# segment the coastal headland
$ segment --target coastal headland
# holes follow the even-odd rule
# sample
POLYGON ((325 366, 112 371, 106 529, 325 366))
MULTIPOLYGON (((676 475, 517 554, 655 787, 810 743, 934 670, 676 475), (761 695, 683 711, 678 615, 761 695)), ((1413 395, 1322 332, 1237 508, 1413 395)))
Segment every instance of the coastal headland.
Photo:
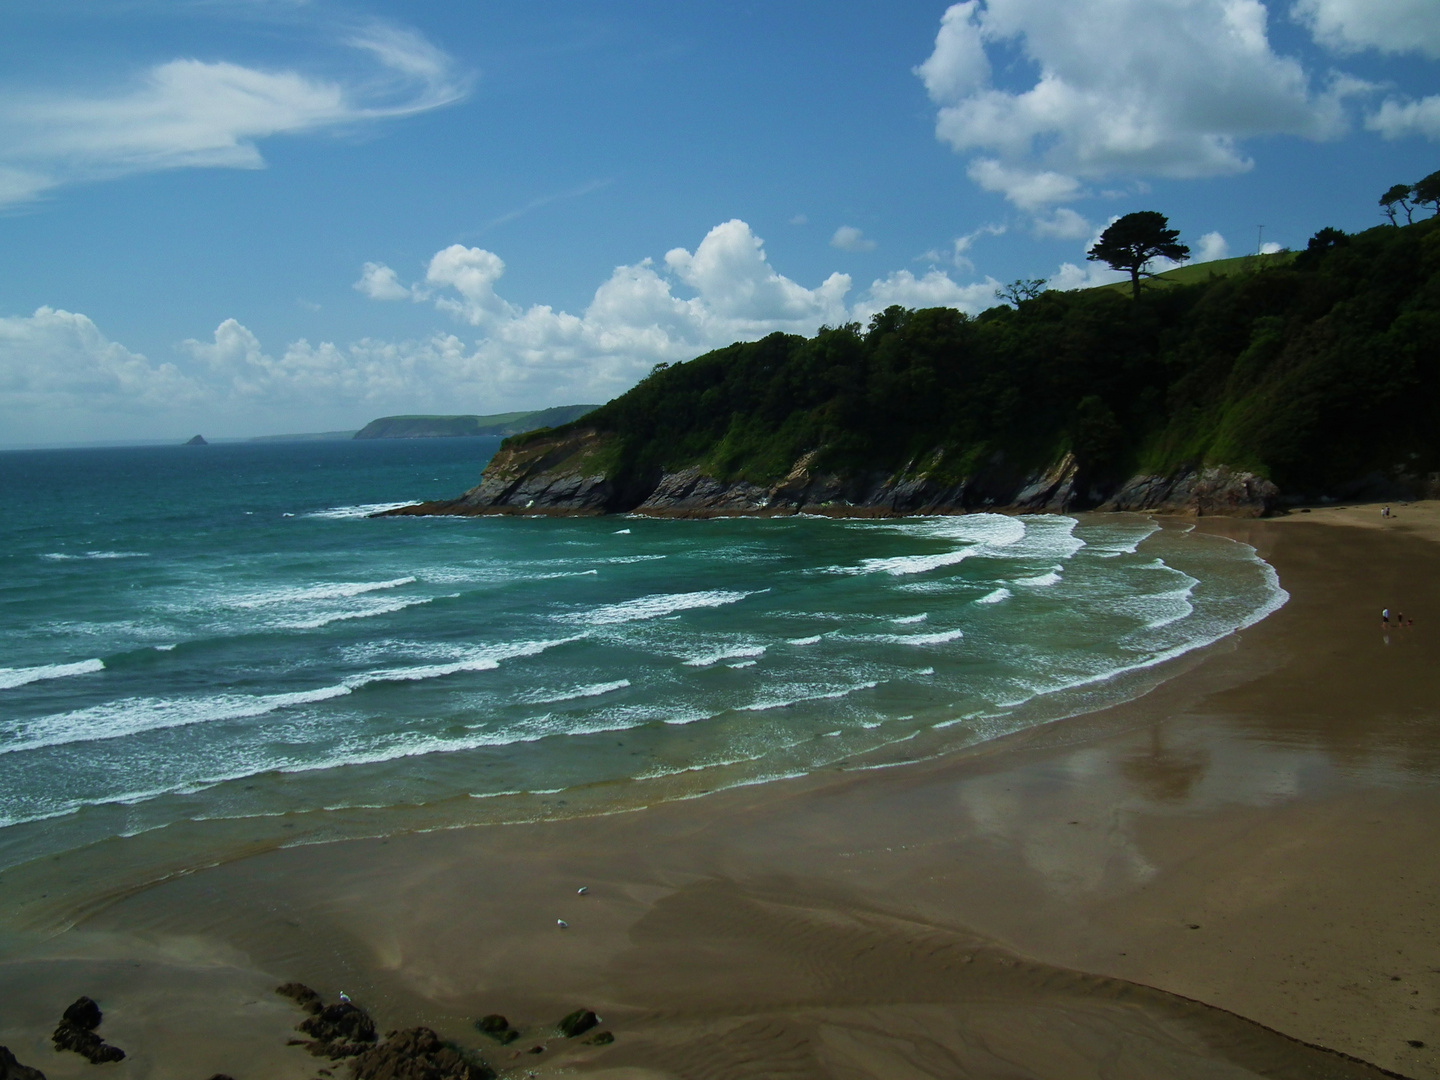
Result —
POLYGON ((787 1076, 1426 1077, 1440 1076, 1440 859, 1440 751, 1435 734, 1440 652, 1440 511, 1423 505, 1322 510, 1275 520, 1204 519, 1196 526, 1252 545, 1277 569, 1291 601, 1257 626, 1171 663, 1143 696, 950 755, 882 768, 853 765, 624 813, 271 850, 172 878, 89 907, 60 933, 16 932, 0 965, 0 1042, 52 1078, 87 1075, 92 1065, 50 1049, 49 1034, 64 1007, 83 993, 105 1008, 105 1036, 129 1054, 110 1069, 141 1077, 312 1077, 329 1064, 286 1044, 300 1015, 273 987, 299 979, 332 1000, 343 989, 387 1030, 422 1024, 479 1053, 505 1076, 584 1075, 619 1078, 787 1076), (616 1041, 601 1047, 559 1037, 554 1022, 579 1006, 596 1010, 616 1041), (502 1012, 522 1035, 506 1047, 479 1034, 473 1021, 502 1012), (1414 626, 1383 628, 1384 606, 1412 614, 1414 626))

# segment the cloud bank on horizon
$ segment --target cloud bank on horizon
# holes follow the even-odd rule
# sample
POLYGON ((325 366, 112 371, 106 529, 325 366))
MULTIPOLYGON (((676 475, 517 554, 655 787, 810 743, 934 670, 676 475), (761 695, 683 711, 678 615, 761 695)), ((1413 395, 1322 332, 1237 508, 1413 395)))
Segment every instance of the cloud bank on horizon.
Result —
MULTIPOLYGON (((364 419, 382 412, 454 411, 456 401, 486 402, 489 409, 604 400, 630 387, 658 363, 683 360, 731 342, 867 319, 891 304, 952 307, 974 314, 996 303, 997 280, 976 270, 975 244, 1008 234, 1077 245, 1049 276, 1051 288, 1080 288, 1118 279, 1082 254, 1115 213, 1076 207, 1138 197, 1151 181, 1237 177, 1256 167, 1248 144, 1284 136, 1322 145, 1364 130, 1387 140, 1440 140, 1440 94, 1420 95, 1344 72, 1346 59, 1365 54, 1440 60, 1440 5, 1431 0, 1296 0, 1287 7, 1247 0, 964 0, 943 11, 929 56, 912 68, 934 111, 934 137, 964 159, 963 172, 977 191, 1002 196, 1010 212, 912 260, 923 268, 885 270, 857 290, 854 274, 834 270, 809 288, 775 268, 757 232, 738 216, 716 225, 696 244, 617 266, 577 312, 505 298, 506 260, 488 248, 453 242, 412 273, 399 272, 379 256, 360 265, 353 289, 374 303, 432 311, 437 322, 427 333, 398 337, 357 333, 342 344, 305 337, 266 343, 233 316, 202 337, 182 337, 171 358, 154 360, 109 337, 89 316, 47 304, 27 315, 0 315, 0 421, 10 442, 132 436, 148 430, 214 427, 207 418, 225 415, 228 426, 303 429, 318 406, 364 419), (1270 21, 1279 14, 1307 35, 1328 63, 1308 62, 1275 48, 1270 21)), ((416 30, 372 20, 337 37, 342 74, 313 75, 300 68, 179 58, 150 65, 124 84, 84 93, 0 90, 0 207, 27 208, 74 187, 173 169, 261 169, 263 140, 351 131, 463 104, 476 82, 464 65, 416 30)), ((824 244, 835 258, 873 256, 881 244, 858 225, 841 221, 824 244)), ((1216 229, 1191 241, 1197 261, 1225 258, 1231 245, 1216 229)))

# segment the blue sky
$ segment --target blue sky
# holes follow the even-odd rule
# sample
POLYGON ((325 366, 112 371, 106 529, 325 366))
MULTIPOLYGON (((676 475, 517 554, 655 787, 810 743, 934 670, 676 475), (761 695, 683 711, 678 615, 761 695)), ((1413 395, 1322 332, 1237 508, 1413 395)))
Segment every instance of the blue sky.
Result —
POLYGON ((1242 254, 1265 242, 1297 247, 1325 224, 1356 231, 1378 223, 1378 193, 1440 169, 1440 3, 1424 0, 984 0, 944 3, 351 3, 337 0, 7 0, 0 37, 0 445, 349 429, 388 412, 488 412, 610 398, 662 360, 681 360, 733 340, 865 318, 890 302, 983 310, 998 283, 1023 276, 1070 288, 1100 280, 1084 249, 1111 218, 1139 208, 1166 212, 1199 257, 1242 254))

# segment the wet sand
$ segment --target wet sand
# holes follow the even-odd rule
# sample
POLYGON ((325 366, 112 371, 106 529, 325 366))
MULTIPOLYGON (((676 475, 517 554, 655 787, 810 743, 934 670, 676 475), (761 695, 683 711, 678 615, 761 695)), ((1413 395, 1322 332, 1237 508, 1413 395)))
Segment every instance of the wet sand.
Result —
POLYGON ((53 1078, 92 1075, 92 1065, 48 1049, 47 1035, 66 1003, 87 992, 107 1009, 101 1033, 132 1055, 109 1071, 139 1078, 312 1078, 323 1063, 284 1045, 300 1015, 270 989, 297 978, 332 996, 345 989, 387 1028, 426 1023, 518 1076, 677 1077, 1289 1077, 1440 1076, 1440 570, 1440 508, 1402 508, 1378 526, 1378 508, 1325 509, 1272 522, 1203 521, 1199 526, 1253 543, 1277 568, 1292 601, 1259 626, 1175 663, 1171 678, 1143 698, 940 760, 869 771, 837 771, 599 818, 469 829, 276 851, 183 876, 116 901, 55 938, 11 945, 0 967, 0 1041, 53 1078), (617 1040, 605 1048, 551 1037, 546 1028, 580 1004, 597 1009, 617 1040), (481 1039, 470 1021, 501 1011, 526 1035, 505 1049, 481 1039), (1414 628, 1381 632, 1383 606, 1415 616, 1414 628))

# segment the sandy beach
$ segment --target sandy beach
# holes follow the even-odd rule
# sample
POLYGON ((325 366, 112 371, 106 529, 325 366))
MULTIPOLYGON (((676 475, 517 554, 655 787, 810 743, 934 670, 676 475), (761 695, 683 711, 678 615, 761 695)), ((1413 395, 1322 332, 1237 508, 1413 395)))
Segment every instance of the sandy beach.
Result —
POLYGON ((85 993, 103 1005, 105 1037, 131 1055, 104 1073, 153 1080, 295 1078, 345 1070, 285 1044, 301 1014, 272 988, 299 979, 331 998, 343 989, 388 1029, 425 1023, 513 1076, 680 1077, 1440 1077, 1440 709, 1440 504, 1415 504, 1382 520, 1378 507, 1324 508, 1269 521, 1202 520, 1197 527, 1250 543, 1277 569, 1291 602, 1257 626, 1171 664, 1161 685, 1127 704, 1057 722, 951 756, 883 769, 842 769, 604 817, 439 832, 271 851, 176 878, 107 903, 61 934, 10 941, 0 965, 0 1042, 52 1078, 101 1075, 77 1056, 52 1051, 47 1038, 65 1005, 85 993), (615 1043, 598 1047, 554 1036, 554 1021, 581 1005, 598 1011, 615 1043), (474 1031, 473 1020, 492 1011, 506 1014, 523 1038, 503 1048, 474 1031), (1414 627, 1382 629, 1382 607, 1414 617, 1414 627))

